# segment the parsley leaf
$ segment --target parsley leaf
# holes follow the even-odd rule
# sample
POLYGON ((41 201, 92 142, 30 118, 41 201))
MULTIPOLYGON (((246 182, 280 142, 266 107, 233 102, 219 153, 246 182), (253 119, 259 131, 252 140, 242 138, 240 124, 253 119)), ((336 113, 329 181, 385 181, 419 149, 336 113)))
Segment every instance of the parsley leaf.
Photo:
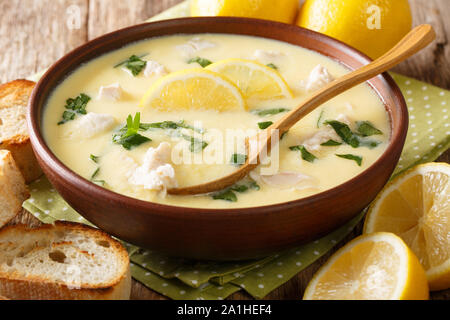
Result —
POLYGON ((381 144, 381 142, 373 140, 369 140, 365 139, 367 140, 361 140, 360 143, 361 146, 368 147, 369 149, 373 149, 377 147, 377 146, 381 144))
POLYGON ((57 125, 61 125, 67 122, 75 119, 77 113, 83 115, 87 114, 86 108, 88 103, 91 99, 87 94, 81 93, 80 95, 75 98, 70 98, 66 100, 65 110, 66 108, 67 110, 63 112, 62 119, 57 125))
POLYGON ((236 194, 230 189, 228 189, 226 190, 213 195, 213 199, 216 200, 223 200, 231 202, 237 202, 237 199, 238 201, 236 194))
POLYGON ((241 154, 233 154, 230 161, 233 165, 241 166, 241 165, 245 164, 245 163, 247 159, 247 155, 241 154))
POLYGON ((202 140, 186 135, 182 135, 183 138, 191 143, 190 147, 190 151, 193 153, 201 152, 204 149, 208 146, 208 143, 202 140))
POLYGON ((261 117, 267 116, 269 115, 273 115, 285 112, 290 111, 290 109, 284 108, 274 108, 272 109, 260 109, 251 111, 251 113, 255 114, 261 117))
POLYGON ((266 67, 269 67, 275 70, 278 70, 278 68, 275 64, 271 63, 270 63, 266 65, 268 66, 266 67))
POLYGON ((317 128, 319 128, 322 123, 323 118, 325 110, 322 110, 317 121, 317 128))
POLYGON ((321 144, 321 146, 339 146, 343 144, 334 140, 331 139, 326 142, 321 144))
POLYGON ((133 119, 131 115, 128 116, 126 126, 121 128, 118 132, 113 135, 113 142, 122 145, 125 149, 130 150, 134 147, 136 147, 144 143, 148 142, 153 140, 139 134, 138 132, 140 129, 140 114, 141 113, 137 112, 134 119, 133 119))
POLYGON ((310 153, 304 146, 300 145, 298 146, 294 146, 290 147, 290 150, 295 151, 300 151, 302 156, 302 159, 309 162, 313 163, 317 158, 317 157, 310 153))
POLYGON ((381 135, 383 134, 382 131, 381 131, 373 126, 369 121, 358 121, 357 123, 356 121, 357 127, 357 131, 361 136, 366 137, 374 135, 381 135))
POLYGON ((263 130, 271 126, 273 123, 272 121, 269 121, 265 122, 260 122, 258 123, 258 127, 263 130))
POLYGON ((349 154, 336 154, 338 157, 346 159, 355 161, 360 167, 362 164, 363 158, 360 156, 349 154))
POLYGON ((116 68, 122 66, 123 66, 129 70, 130 70, 133 75, 133 76, 137 76, 146 66, 147 65, 147 61, 140 59, 148 54, 145 54, 140 56, 133 55, 126 60, 121 62, 113 67, 116 68))
POLYGON ((96 156, 91 154, 90 157, 90 158, 93 162, 98 163, 100 158, 101 157, 96 156))
POLYGON ((196 58, 192 58, 186 62, 189 64, 196 63, 197 63, 204 68, 208 66, 213 63, 209 60, 204 58, 198 57, 194 57, 196 58))
POLYGON ((182 120, 177 122, 171 121, 166 121, 155 123, 148 123, 150 124, 142 123, 140 125, 140 129, 144 130, 155 129, 179 129, 181 128, 190 129, 196 132, 200 133, 204 133, 204 130, 200 128, 196 128, 192 126, 186 124, 184 120, 182 120))
POLYGON ((236 184, 224 190, 214 194, 212 196, 214 200, 223 200, 233 202, 237 202, 237 197, 235 193, 235 192, 239 193, 243 193, 246 192, 251 189, 258 191, 260 190, 260 186, 254 181, 252 179, 249 183, 245 184, 236 184))
POLYGON ((346 124, 335 120, 330 120, 332 121, 326 121, 325 124, 327 124, 331 126, 335 131, 342 139, 343 141, 354 148, 358 148, 360 145, 360 140, 357 135, 356 135, 351 131, 350 127, 346 124))
POLYGON ((95 179, 95 177, 99 174, 100 170, 100 168, 98 167, 91 176, 91 180, 95 179))

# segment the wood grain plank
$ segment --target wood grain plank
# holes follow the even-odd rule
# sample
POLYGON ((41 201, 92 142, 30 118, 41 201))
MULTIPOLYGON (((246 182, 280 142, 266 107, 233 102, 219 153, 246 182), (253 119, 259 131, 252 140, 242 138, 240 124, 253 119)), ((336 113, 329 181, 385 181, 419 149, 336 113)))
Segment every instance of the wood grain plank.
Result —
POLYGON ((415 26, 424 23, 430 24, 435 28, 437 35, 437 40, 430 46, 395 68, 394 70, 402 74, 413 77, 417 79, 422 80, 443 88, 450 89, 450 46, 449 42, 450 32, 450 21, 448 18, 450 15, 450 1, 446 0, 415 0, 410 1, 413 17, 413 22, 415 26))
POLYGON ((18 78, 25 77, 49 66, 70 50, 80 45, 86 41, 87 35, 86 19, 87 15, 87 0, 73 0, 69 1, 61 0, 0 0, 0 7, 1 22, 0 27, 0 82, 6 82, 18 78))
POLYGON ((143 22, 147 19, 166 9, 171 7, 181 2, 183 0, 138 0, 116 1, 112 2, 111 0, 89 0, 89 13, 88 32, 89 40, 106 33, 122 28, 143 22))

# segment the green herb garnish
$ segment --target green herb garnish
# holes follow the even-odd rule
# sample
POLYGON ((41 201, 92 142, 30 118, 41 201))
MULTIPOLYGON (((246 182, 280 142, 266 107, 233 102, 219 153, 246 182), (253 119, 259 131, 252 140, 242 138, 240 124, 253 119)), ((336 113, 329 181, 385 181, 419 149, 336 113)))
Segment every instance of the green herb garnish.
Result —
POLYGON ((62 119, 59 123, 58 121, 58 125, 61 125, 67 122, 75 119, 76 113, 71 111, 64 111, 62 117, 62 119))
POLYGON ((104 180, 93 180, 90 182, 92 182, 100 186, 104 187, 106 185, 106 181, 104 180))
POLYGON ((322 110, 317 121, 317 128, 319 128, 322 122, 325 110, 322 110))
POLYGON ((209 60, 204 58, 199 57, 195 57, 187 61, 188 64, 197 63, 204 68, 208 66, 213 63, 209 60))
POLYGON ((287 131, 282 134, 281 133, 280 140, 280 141, 283 140, 284 137, 288 134, 289 130, 287 131))
POLYGON ((133 119, 131 115, 128 116, 126 126, 122 127, 118 132, 114 134, 112 139, 114 143, 122 145, 125 149, 130 150, 134 147, 136 147, 144 143, 151 141, 151 139, 141 135, 137 132, 140 130, 140 113, 138 112, 133 119))
POLYGON ((248 186, 244 185, 235 185, 230 188, 231 190, 239 193, 243 193, 247 191, 249 188, 248 186))
POLYGON ((171 121, 166 121, 155 123, 148 123, 150 124, 142 123, 140 125, 140 130, 158 129, 179 129, 181 128, 190 129, 196 132, 200 133, 204 133, 204 129, 196 128, 185 123, 184 120, 182 120, 177 122, 171 121))
POLYGON ((223 200, 233 202, 237 202, 237 197, 235 193, 235 192, 239 193, 243 193, 246 192, 251 189, 258 191, 260 190, 260 186, 254 181, 252 179, 252 181, 246 184, 236 184, 224 190, 214 194, 212 196, 214 200, 223 200))
POLYGON ((114 69, 118 67, 123 66, 129 70, 130 70, 134 77, 135 76, 136 76, 146 67, 147 61, 140 59, 148 54, 145 54, 140 56, 133 55, 126 60, 121 62, 114 66, 114 69))
POLYGON ((370 149, 374 149, 375 148, 379 145, 381 144, 381 142, 373 140, 369 140, 365 139, 367 140, 360 140, 360 146, 362 146, 366 147, 370 149))
POLYGON ((269 67, 275 70, 278 70, 278 68, 275 64, 271 63, 270 63, 266 65, 268 66, 266 67, 269 67))
POLYGON ((321 146, 339 146, 343 144, 334 140, 331 139, 326 142, 321 144, 321 146))
POLYGON ((362 164, 363 158, 360 156, 349 154, 336 154, 338 157, 346 159, 355 161, 360 167, 362 164))
POLYGON ((80 95, 75 98, 70 98, 66 100, 66 104, 65 107, 67 110, 63 113, 62 117, 63 119, 57 125, 61 125, 67 122, 75 119, 77 113, 83 115, 87 114, 86 108, 88 103, 91 99, 87 94, 81 93, 80 95))
POLYGON ((91 154, 90 157, 90 158, 93 162, 98 163, 100 158, 101 157, 96 156, 91 154))
POLYGON ((273 115, 285 112, 290 111, 290 109, 284 108, 275 108, 271 109, 264 109, 254 110, 250 112, 261 117, 267 116, 269 115, 273 115))
POLYGON ((343 141, 354 148, 358 148, 360 145, 360 140, 357 135, 356 135, 351 131, 350 127, 346 124, 335 120, 330 120, 332 121, 326 121, 325 124, 327 124, 331 126, 335 131, 342 139, 343 141))
POLYGON ((265 122, 260 122, 258 123, 258 127, 263 130, 271 126, 273 123, 272 121, 269 121, 265 122))
POLYGON ((383 134, 382 131, 381 131, 373 126, 369 121, 358 121, 357 123, 356 121, 357 127, 357 131, 361 136, 366 137, 374 135, 381 135, 383 134))
POLYGON ((217 193, 212 196, 214 200, 223 200, 231 202, 237 202, 237 200, 238 200, 236 195, 231 189, 227 189, 227 190, 217 193))
POLYGON ((95 179, 95 177, 99 174, 100 170, 100 168, 98 167, 91 176, 91 180, 95 179))
POLYGON ((233 165, 235 165, 239 166, 245 164, 246 161, 248 157, 246 156, 248 155, 240 154, 233 154, 230 161, 233 165))
POLYGON ((208 143, 202 140, 186 135, 182 135, 183 139, 184 139, 190 142, 190 150, 193 154, 194 153, 200 152, 208 146, 208 143))
POLYGON ((313 163, 317 158, 317 157, 310 153, 304 146, 300 145, 298 146, 293 146, 289 148, 290 150, 295 151, 300 151, 302 156, 302 159, 309 162, 313 163))

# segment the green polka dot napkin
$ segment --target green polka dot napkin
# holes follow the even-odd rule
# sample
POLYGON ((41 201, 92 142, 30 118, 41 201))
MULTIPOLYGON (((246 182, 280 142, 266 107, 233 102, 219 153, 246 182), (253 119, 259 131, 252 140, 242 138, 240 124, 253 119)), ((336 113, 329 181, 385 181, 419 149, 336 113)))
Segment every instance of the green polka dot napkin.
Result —
MULTIPOLYGON (((259 260, 236 262, 219 262, 197 261, 169 257, 124 243, 129 253, 132 262, 131 269, 134 278, 148 287, 172 299, 223 299, 240 290, 244 290, 255 298, 262 298, 289 280, 325 254, 348 235, 365 215, 362 213, 342 227, 325 237, 311 243, 259 260)), ((413 79, 394 74, 394 78, 402 90, 407 101, 410 114, 410 127, 406 144, 396 172, 400 172, 419 163, 433 161, 450 147, 450 135, 448 115, 448 107, 450 103, 450 92, 413 79)), ((42 178, 30 185, 31 197, 22 206, 45 223, 53 223, 56 219, 90 224, 67 204, 53 188, 46 178, 42 178)), ((186 1, 151 19, 154 20, 188 16, 188 2, 186 1)), ((40 75, 36 75, 30 79, 37 80, 40 75)))

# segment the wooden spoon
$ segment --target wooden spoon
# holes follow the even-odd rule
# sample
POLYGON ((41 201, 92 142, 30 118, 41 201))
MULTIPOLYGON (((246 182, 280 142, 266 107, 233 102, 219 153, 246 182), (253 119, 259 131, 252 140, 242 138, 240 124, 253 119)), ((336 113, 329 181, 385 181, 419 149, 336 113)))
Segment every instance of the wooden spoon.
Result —
POLYGON ((304 117, 326 102, 349 89, 354 87, 390 69, 408 58, 424 48, 437 37, 431 25, 420 25, 407 34, 404 38, 389 51, 381 57, 367 65, 344 76, 333 81, 307 98, 304 102, 268 128, 261 134, 256 137, 259 140, 266 139, 258 143, 258 150, 249 156, 246 162, 238 170, 227 176, 203 184, 185 187, 169 189, 168 193, 174 195, 192 195, 209 193, 225 189, 246 177, 248 173, 257 167, 260 161, 260 155, 264 152, 267 154, 270 150, 272 134, 278 135, 278 138, 304 117))

